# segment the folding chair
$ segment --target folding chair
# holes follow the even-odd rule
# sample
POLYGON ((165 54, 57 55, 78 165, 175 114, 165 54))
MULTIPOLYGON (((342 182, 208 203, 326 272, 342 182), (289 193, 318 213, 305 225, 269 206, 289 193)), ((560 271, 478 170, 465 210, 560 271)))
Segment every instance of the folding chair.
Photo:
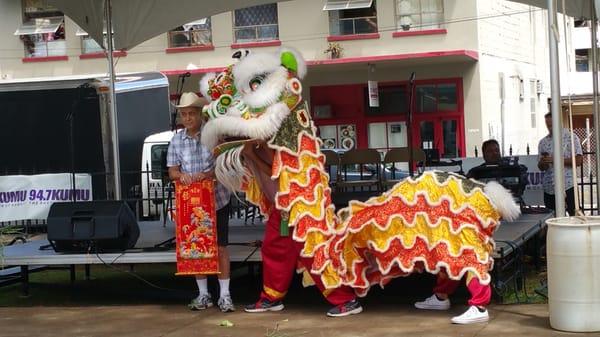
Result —
MULTIPOLYGON (((409 159, 410 155, 407 146, 402 148, 394 148, 389 150, 384 157, 382 164, 382 188, 386 190, 400 181, 408 177, 409 175, 409 170, 405 171, 402 170, 398 167, 400 163, 409 163, 409 159)), ((416 164, 425 160, 425 155, 421 149, 413 149, 413 163, 416 164)))
POLYGON ((343 154, 340 159, 339 171, 337 177, 336 186, 338 191, 350 191, 354 192, 358 189, 361 191, 381 191, 380 171, 381 159, 380 153, 374 149, 353 149, 343 154))

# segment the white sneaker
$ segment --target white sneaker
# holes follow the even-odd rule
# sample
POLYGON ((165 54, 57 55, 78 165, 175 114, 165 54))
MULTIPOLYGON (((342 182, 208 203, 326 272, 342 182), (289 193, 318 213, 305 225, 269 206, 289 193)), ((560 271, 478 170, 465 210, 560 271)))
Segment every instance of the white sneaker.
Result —
POLYGON ((450 303, 449 299, 443 300, 439 300, 435 294, 432 295, 432 296, 420 302, 416 302, 414 305, 417 309, 432 310, 448 310, 450 307, 450 303))
POLYGON ((195 298, 194 298, 188 306, 191 310, 204 310, 213 306, 213 303, 211 298, 209 294, 202 294, 195 298))
POLYGON ((488 311, 486 309, 482 312, 475 306, 471 306, 466 312, 459 316, 454 317, 451 319, 452 323, 459 324, 467 324, 483 322, 487 322, 489 319, 488 311))
POLYGON ((230 295, 227 295, 218 299, 218 305, 221 311, 225 313, 226 312, 234 312, 235 308, 230 295))

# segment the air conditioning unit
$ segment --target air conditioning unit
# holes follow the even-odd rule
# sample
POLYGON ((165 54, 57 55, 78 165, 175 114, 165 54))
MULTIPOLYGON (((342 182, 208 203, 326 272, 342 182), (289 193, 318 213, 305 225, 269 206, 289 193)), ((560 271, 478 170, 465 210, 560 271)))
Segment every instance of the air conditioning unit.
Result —
POLYGON ((536 91, 537 95, 541 95, 544 91, 544 89, 543 82, 541 80, 537 80, 536 85, 536 91))

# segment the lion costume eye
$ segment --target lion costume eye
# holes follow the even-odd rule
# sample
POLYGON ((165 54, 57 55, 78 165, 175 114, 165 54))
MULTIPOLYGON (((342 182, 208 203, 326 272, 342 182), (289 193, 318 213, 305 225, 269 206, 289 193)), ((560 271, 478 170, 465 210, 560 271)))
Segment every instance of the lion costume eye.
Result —
POLYGON ((264 81, 266 77, 266 74, 262 74, 254 77, 249 81, 249 86, 252 91, 256 91, 262 84, 264 81))

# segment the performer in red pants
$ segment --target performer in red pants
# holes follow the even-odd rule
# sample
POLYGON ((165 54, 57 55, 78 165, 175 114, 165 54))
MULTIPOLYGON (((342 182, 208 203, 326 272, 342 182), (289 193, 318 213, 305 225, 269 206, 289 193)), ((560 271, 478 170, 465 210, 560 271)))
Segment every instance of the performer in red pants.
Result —
MULTIPOLYGON (((478 279, 469 272, 466 277, 466 284, 471 296, 468 302, 470 307, 466 312, 459 316, 454 317, 450 320, 456 324, 467 324, 481 322, 486 322, 490 319, 486 306, 490 303, 491 295, 491 288, 489 284, 483 286, 478 279)), ((450 307, 450 301, 448 296, 455 292, 461 281, 451 280, 445 272, 439 272, 436 284, 433 290, 434 294, 423 301, 415 303, 415 307, 419 309, 432 310, 448 310, 450 307)))
MULTIPOLYGON (((284 307, 281 301, 286 294, 292 279, 298 261, 308 269, 312 264, 312 258, 305 258, 299 256, 303 244, 293 240, 291 236, 281 236, 279 232, 281 216, 279 211, 273 209, 266 224, 265 235, 261 251, 263 264, 263 289, 258 302, 246 307, 247 312, 281 311, 284 307)), ((315 277, 311 274, 313 281, 325 298, 335 307, 328 311, 327 315, 335 317, 344 316, 361 312, 362 308, 357 300, 353 290, 346 286, 334 289, 325 289, 319 277, 315 277)))
MULTIPOLYGON (((284 306, 282 300, 286 294, 298 262, 309 272, 312 264, 312 258, 304 258, 299 255, 304 243, 294 241, 291 235, 282 236, 280 232, 281 220, 281 212, 272 206, 266 225, 264 238, 261 251, 263 267, 263 288, 259 300, 255 303, 245 307, 245 311, 254 313, 258 312, 275 311, 283 310, 284 306)), ((270 179, 271 173, 271 161, 272 156, 264 142, 247 143, 244 149, 243 156, 248 167, 256 177, 263 192, 273 205, 275 182, 270 179)), ((325 289, 319 277, 311 274, 312 279, 325 298, 334 306, 326 314, 331 317, 342 317, 362 312, 362 308, 352 288, 345 286, 333 289, 325 289)))

